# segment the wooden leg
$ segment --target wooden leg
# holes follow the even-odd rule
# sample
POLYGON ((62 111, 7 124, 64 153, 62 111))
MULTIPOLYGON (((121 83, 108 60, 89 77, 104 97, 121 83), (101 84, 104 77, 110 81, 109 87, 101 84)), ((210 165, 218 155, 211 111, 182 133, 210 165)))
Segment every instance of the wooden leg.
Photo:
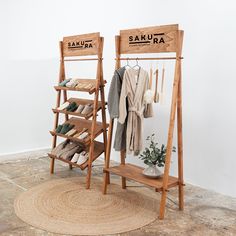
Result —
POLYGON ((183 147, 182 128, 182 87, 181 68, 181 63, 180 66, 180 71, 179 86, 178 90, 177 109, 177 122, 178 140, 178 170, 179 188, 179 209, 182 210, 184 209, 184 190, 183 183, 184 185, 183 174, 183 147))
MULTIPOLYGON (((108 138, 106 154, 105 163, 105 168, 109 168, 110 158, 111 146, 112 140, 113 126, 114 122, 113 119, 111 119, 109 125, 108 134, 108 138)), ((108 172, 106 171, 104 171, 103 189, 103 194, 106 194, 107 190, 107 186, 109 182, 109 176, 110 176, 108 172)))
POLYGON ((175 74, 173 86, 172 96, 171 107, 169 125, 168 136, 167 145, 167 149, 165 161, 165 165, 163 178, 162 197, 161 195, 160 211, 159 218, 164 220, 165 209, 167 194, 168 181, 169 177, 169 172, 171 159, 173 139, 173 135, 174 129, 177 104, 177 99, 179 83, 179 79, 180 75, 179 71, 180 67, 180 58, 176 60, 175 70, 175 74))
MULTIPOLYGON (((57 112, 55 115, 54 125, 53 129, 55 130, 57 128, 59 119, 59 115, 57 112)), ((60 103, 61 95, 61 91, 59 91, 57 92, 56 107, 59 107, 60 103)), ((54 172, 54 167, 55 159, 53 158, 51 158, 50 169, 50 173, 53 174, 54 172)), ((52 149, 56 147, 57 140, 57 136, 53 136, 52 149)))
MULTIPOLYGON (((124 165, 125 163, 125 159, 126 153, 123 149, 120 153, 121 163, 122 164, 124 165)), ((126 178, 124 177, 122 177, 122 189, 126 189, 126 178)))
POLYGON ((73 167, 70 163, 69 165, 69 169, 72 170, 73 168, 73 167))
POLYGON ((54 172, 54 167, 55 159, 53 158, 51 158, 50 167, 50 174, 53 174, 54 172))

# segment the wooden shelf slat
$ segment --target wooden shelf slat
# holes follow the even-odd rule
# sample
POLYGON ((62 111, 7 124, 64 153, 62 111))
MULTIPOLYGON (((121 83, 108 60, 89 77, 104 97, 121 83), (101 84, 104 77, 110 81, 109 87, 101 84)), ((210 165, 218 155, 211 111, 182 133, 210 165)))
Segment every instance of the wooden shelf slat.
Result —
MULTIPOLYGON (((159 190, 162 190, 163 184, 163 180, 162 176, 159 178, 154 179, 144 176, 142 172, 144 168, 130 164, 121 164, 121 165, 113 167, 108 168, 104 168, 104 172, 109 172, 135 181, 155 188, 159 190)), ((169 175, 168 189, 176 186, 179 184, 178 178, 170 176, 169 175)))
MULTIPOLYGON (((74 125, 74 129, 75 129, 79 132, 83 130, 83 128, 87 128, 88 130, 87 132, 91 134, 92 122, 94 121, 90 120, 87 120, 75 117, 71 117, 69 120, 64 123, 64 124, 67 123, 74 125)), ((57 133, 54 131, 50 131, 51 135, 56 136, 54 135, 69 139, 73 141, 75 141, 79 142, 84 145, 88 145, 89 144, 91 140, 90 136, 89 136, 83 140, 81 140, 72 136, 68 136, 63 134, 57 133)), ((98 122, 97 120, 95 130, 95 138, 103 132, 103 127, 102 122, 98 122)), ((106 129, 108 126, 108 124, 106 124, 106 129)))
MULTIPOLYGON (((93 111, 86 115, 84 115, 80 113, 72 112, 64 110, 52 109, 54 113, 60 113, 72 115, 80 117, 85 117, 83 118, 88 119, 92 117, 93 113, 93 111)), ((94 103, 94 100, 87 99, 73 98, 69 98, 71 99, 66 100, 71 103, 74 102, 78 105, 84 105, 94 103)), ((97 111, 101 110, 102 106, 102 104, 100 100, 98 103, 98 107, 97 111)))
MULTIPOLYGON (((104 151, 104 143, 98 142, 99 141, 94 141, 94 155, 92 159, 92 162, 96 160, 104 151)), ((88 166, 88 162, 87 160, 84 164, 80 165, 77 164, 70 161, 56 156, 50 153, 48 153, 48 156, 51 158, 53 158, 64 162, 76 167, 81 168, 79 169, 83 170, 88 166)), ((88 145, 85 149, 85 151, 89 152, 89 147, 88 145)))

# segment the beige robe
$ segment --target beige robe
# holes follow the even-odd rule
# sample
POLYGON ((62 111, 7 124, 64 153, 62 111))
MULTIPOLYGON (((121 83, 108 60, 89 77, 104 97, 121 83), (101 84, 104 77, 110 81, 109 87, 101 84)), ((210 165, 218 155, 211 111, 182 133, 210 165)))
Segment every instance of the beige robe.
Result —
POLYGON ((123 79, 122 87, 120 96, 119 109, 119 121, 122 125, 125 121, 126 117, 128 115, 127 127, 126 136, 126 152, 129 154, 134 151, 134 155, 138 155, 142 148, 142 142, 143 122, 144 114, 147 110, 147 106, 144 102, 144 93, 148 88, 148 84, 149 78, 147 72, 140 67, 138 71, 132 68, 126 70, 123 79), (128 97, 128 109, 127 108, 126 99, 128 97), (129 113, 127 114, 127 109, 129 113))

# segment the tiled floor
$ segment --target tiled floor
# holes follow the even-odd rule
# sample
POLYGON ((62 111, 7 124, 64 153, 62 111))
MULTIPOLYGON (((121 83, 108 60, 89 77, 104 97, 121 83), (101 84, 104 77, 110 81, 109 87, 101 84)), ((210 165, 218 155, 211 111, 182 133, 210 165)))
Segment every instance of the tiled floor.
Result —
MULTIPOLYGON (((178 211, 177 200, 177 191, 173 189, 169 192, 167 206, 166 218, 163 221, 157 220, 153 223, 141 229, 121 234, 123 236, 139 236, 144 235, 148 236, 161 235, 186 235, 190 236, 231 235, 236 235, 236 199, 225 196, 187 184, 185 188, 185 208, 184 212, 178 211)), ((43 182, 51 179, 76 176, 86 174, 76 169, 70 170, 62 163, 56 160, 56 171, 54 175, 49 175, 49 159, 45 157, 35 159, 31 157, 30 159, 23 159, 18 161, 0 162, 0 235, 4 236, 9 235, 33 236, 36 235, 56 235, 30 226, 23 222, 14 214, 13 203, 15 197, 23 191, 43 182)), ((97 176, 102 176, 102 169, 101 162, 97 161, 93 170, 93 174, 97 176)))

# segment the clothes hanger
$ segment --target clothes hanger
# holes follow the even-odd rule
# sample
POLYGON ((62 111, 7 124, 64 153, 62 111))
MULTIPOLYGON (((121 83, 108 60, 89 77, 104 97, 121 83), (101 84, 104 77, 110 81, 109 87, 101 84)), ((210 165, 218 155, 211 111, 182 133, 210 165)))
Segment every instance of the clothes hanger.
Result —
POLYGON ((138 67, 139 70, 141 68, 138 63, 138 58, 136 58, 136 63, 133 67, 134 70, 136 66, 137 67, 138 67))
POLYGON ((132 68, 129 64, 129 58, 127 58, 126 68, 127 67, 132 68))

